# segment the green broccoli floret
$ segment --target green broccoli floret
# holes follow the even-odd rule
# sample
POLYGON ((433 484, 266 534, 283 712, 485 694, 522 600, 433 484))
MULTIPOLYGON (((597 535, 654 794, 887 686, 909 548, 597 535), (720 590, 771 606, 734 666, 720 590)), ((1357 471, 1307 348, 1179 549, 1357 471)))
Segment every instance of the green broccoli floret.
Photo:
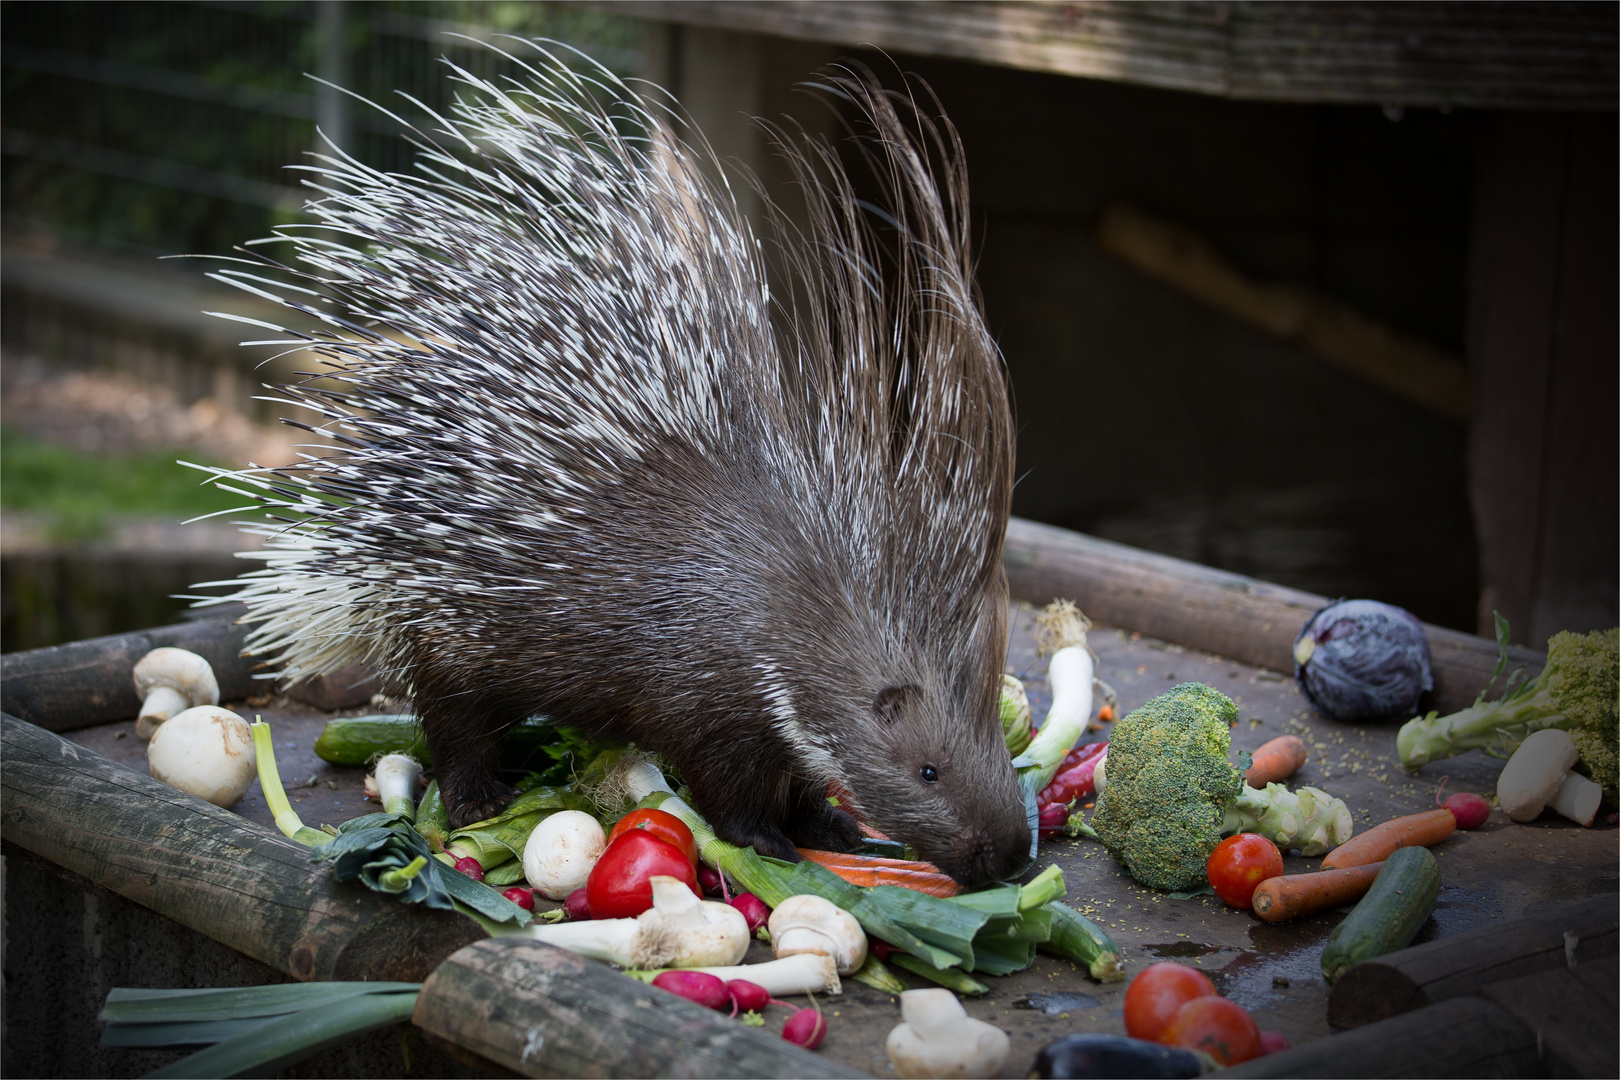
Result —
POLYGON ((1244 788, 1243 775, 1228 762, 1231 726, 1238 718, 1237 706, 1221 692, 1198 682, 1180 685, 1133 711, 1117 723, 1109 743, 1105 787, 1098 799, 1091 826, 1107 849, 1142 884, 1165 890, 1187 890, 1203 884, 1208 856, 1221 839, 1226 810, 1244 788))
POLYGON ((1620 693, 1620 631, 1612 629, 1584 634, 1560 632, 1548 640, 1546 667, 1536 678, 1516 684, 1510 677, 1507 691, 1498 701, 1484 702, 1484 694, 1506 668, 1508 623, 1497 615, 1497 638, 1501 655, 1490 683, 1472 706, 1442 718, 1435 713, 1406 722, 1398 734, 1397 745, 1403 767, 1414 770, 1427 762, 1477 749, 1503 758, 1533 731, 1557 727, 1570 733, 1588 770, 1612 801, 1617 795, 1617 746, 1620 742, 1620 717, 1617 713, 1617 697, 1620 693))

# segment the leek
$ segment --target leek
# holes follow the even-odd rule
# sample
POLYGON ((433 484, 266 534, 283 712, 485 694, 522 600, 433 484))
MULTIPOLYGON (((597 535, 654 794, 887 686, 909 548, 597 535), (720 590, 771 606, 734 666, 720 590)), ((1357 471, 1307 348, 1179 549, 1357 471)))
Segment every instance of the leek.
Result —
POLYGON ((278 829, 290 839, 310 847, 325 843, 332 838, 329 834, 304 826, 298 814, 293 810, 282 785, 275 759, 270 725, 257 716, 255 721, 251 726, 254 740, 257 772, 261 787, 278 829))

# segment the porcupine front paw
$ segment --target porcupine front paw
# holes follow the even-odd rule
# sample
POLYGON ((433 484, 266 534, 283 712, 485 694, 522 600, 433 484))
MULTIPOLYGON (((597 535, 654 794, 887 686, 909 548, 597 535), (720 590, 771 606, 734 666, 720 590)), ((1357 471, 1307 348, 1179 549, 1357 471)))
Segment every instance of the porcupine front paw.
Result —
POLYGON ((515 795, 515 789, 501 781, 489 780, 470 793, 459 791, 442 777, 440 782, 451 828, 458 829, 495 816, 505 809, 515 795))
POLYGON ((771 822, 753 821, 748 823, 726 822, 710 822, 717 836, 724 841, 740 847, 751 847, 759 854, 789 862, 801 861, 792 840, 771 822))
POLYGON ((859 847, 864 839, 856 819, 846 812, 822 803, 825 812, 802 815, 789 826, 789 833, 797 847, 838 852, 849 852, 859 847))

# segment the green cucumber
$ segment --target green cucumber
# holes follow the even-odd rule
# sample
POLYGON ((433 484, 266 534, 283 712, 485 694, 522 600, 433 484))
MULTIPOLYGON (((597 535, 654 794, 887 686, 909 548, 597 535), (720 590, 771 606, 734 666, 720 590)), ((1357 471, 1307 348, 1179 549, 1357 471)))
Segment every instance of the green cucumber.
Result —
POLYGON ((1124 981, 1125 976, 1121 951, 1111 937, 1096 924, 1060 902, 1051 901, 1042 909, 1051 912, 1051 929, 1049 939, 1036 945, 1039 951, 1083 963, 1092 977, 1102 982, 1124 981))
MULTIPOLYGON (((431 764, 431 757, 418 720, 413 714, 378 714, 334 719, 327 723, 314 748, 318 757, 334 765, 357 767, 367 765, 378 757, 390 753, 407 753, 425 765, 431 764)), ((518 724, 506 732, 497 743, 497 753, 503 767, 515 769, 543 769, 554 763, 540 749, 559 740, 558 730, 541 719, 531 719, 518 724)))
POLYGON ((1437 861, 1428 848, 1413 846, 1398 849, 1387 858, 1368 892, 1344 920, 1335 927, 1321 956, 1323 977, 1332 985, 1350 966, 1406 947, 1427 918, 1440 892, 1441 877, 1437 861))

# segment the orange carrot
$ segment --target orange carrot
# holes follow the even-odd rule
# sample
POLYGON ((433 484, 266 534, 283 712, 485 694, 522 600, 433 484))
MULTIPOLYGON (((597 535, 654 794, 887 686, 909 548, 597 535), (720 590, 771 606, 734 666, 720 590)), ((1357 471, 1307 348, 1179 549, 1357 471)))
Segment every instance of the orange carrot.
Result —
POLYGON ((1279 876, 1262 881, 1253 895, 1252 908, 1256 915, 1269 922, 1285 921, 1358 900, 1367 892, 1384 864, 1383 862, 1297 875, 1279 876))
POLYGON ((1097 719, 1101 722, 1112 722, 1114 719, 1114 709, 1109 705, 1104 703, 1099 710, 1097 719))
POLYGON ((798 853, 807 860, 817 863, 848 882, 863 887, 890 885, 908 888, 942 897, 954 896, 960 892, 960 884, 930 863, 799 848, 798 853))
POLYGON ((1446 839, 1456 830, 1456 819, 1450 810, 1443 808, 1387 820, 1328 853, 1321 865, 1321 870, 1365 865, 1384 860, 1397 849, 1408 846, 1430 846, 1446 839))
POLYGON ((1308 754, 1307 746, 1302 739, 1294 735, 1283 735, 1264 744, 1252 754, 1252 765, 1245 774, 1247 785, 1262 790, 1268 783, 1279 782, 1293 775, 1306 761, 1308 754))

